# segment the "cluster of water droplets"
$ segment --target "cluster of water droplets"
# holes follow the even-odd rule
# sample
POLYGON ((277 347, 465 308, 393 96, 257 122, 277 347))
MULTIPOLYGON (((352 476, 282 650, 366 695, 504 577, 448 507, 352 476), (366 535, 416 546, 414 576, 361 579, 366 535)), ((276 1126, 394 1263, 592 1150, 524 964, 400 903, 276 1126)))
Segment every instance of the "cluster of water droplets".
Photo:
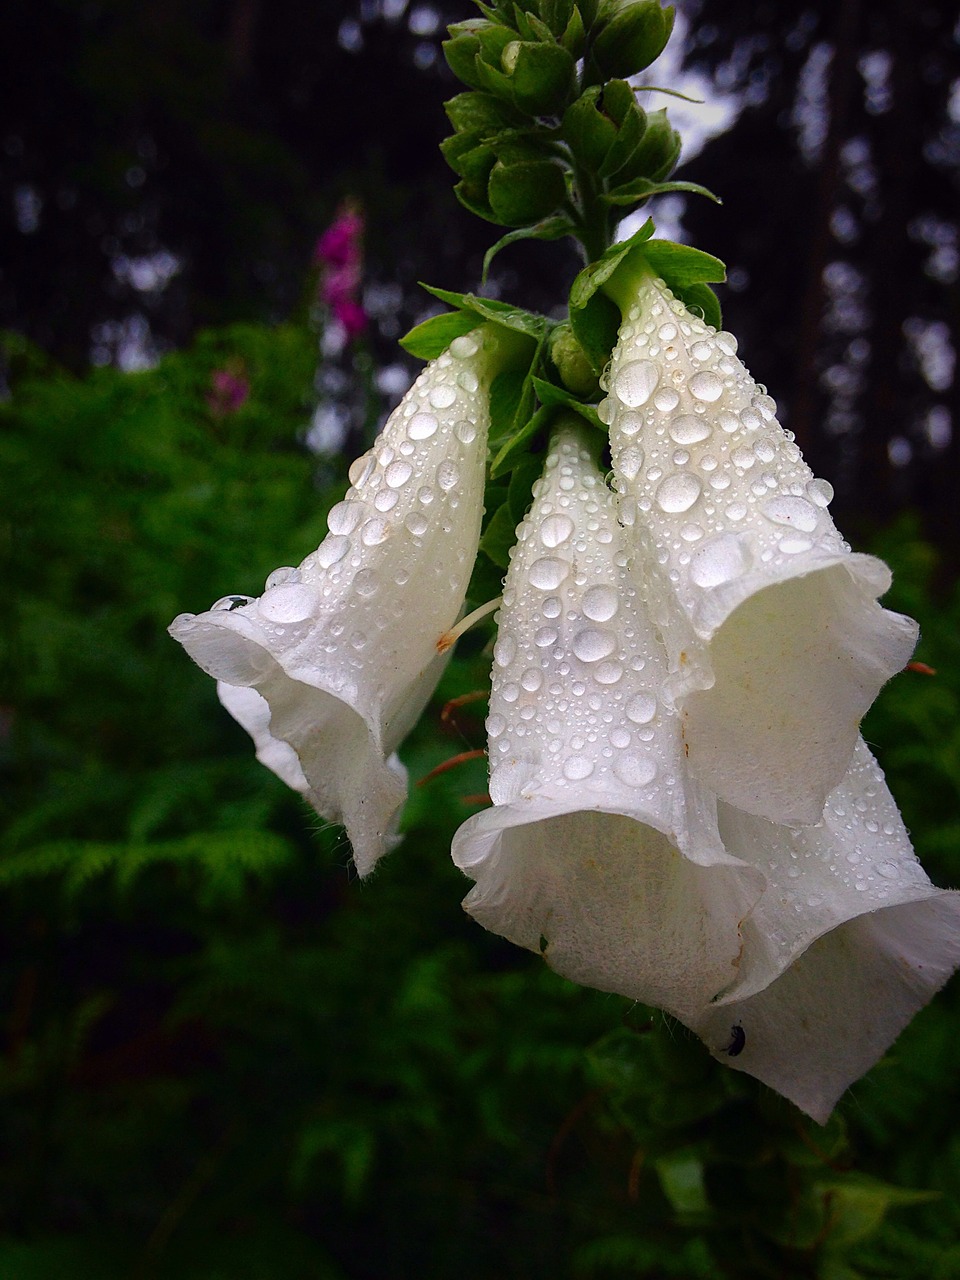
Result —
POLYGON ((613 496, 576 429, 558 432, 535 490, 533 507, 520 527, 505 585, 494 658, 488 729, 492 799, 501 804, 547 791, 588 786, 595 802, 606 786, 611 795, 633 788, 637 805, 648 806, 658 795, 663 804, 676 785, 675 728, 665 729, 666 711, 659 698, 665 662, 657 638, 645 618, 622 545, 613 496))
MULTIPOLYGON (((269 575, 260 598, 231 595, 216 602, 209 612, 230 614, 231 626, 256 635, 268 650, 310 645, 310 660, 332 674, 347 695, 355 694, 360 672, 369 686, 372 653, 396 659, 384 668, 383 679, 393 679, 408 666, 421 670, 435 641, 457 619, 474 561, 480 526, 489 407, 487 380, 493 337, 483 328, 456 338, 447 351, 427 366, 393 413, 372 448, 349 467, 349 492, 329 512, 327 537, 298 567, 281 567, 269 575)), ((173 626, 193 618, 182 615, 173 626)))
POLYGON ((688 311, 661 280, 647 279, 627 315, 614 356, 602 382, 607 394, 598 411, 608 426, 624 524, 645 524, 652 532, 656 558, 680 595, 716 588, 764 565, 772 571, 813 548, 828 555, 846 549, 826 510, 832 497, 831 485, 813 477, 793 439, 777 422, 775 402, 739 361, 734 335, 718 332, 688 311))

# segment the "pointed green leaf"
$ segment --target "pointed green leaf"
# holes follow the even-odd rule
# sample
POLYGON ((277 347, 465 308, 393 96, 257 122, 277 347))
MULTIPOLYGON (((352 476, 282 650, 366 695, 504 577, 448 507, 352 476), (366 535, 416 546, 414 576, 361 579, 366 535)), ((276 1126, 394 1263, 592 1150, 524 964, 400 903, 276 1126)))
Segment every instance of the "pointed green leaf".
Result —
POLYGON ((599 418, 596 405, 585 403, 565 389, 535 377, 532 380, 534 388, 542 405, 549 407, 562 407, 574 411, 590 425, 606 434, 608 429, 599 418))
POLYGON ((413 328, 398 341, 401 347, 409 353, 422 360, 431 360, 443 353, 455 338, 469 332, 483 321, 477 316, 469 312, 458 310, 431 317, 413 328))
POLYGON ((708 198, 718 204, 722 204, 721 199, 708 189, 700 184, 683 181, 654 182, 645 178, 640 178, 613 189, 601 197, 607 203, 613 205, 632 205, 659 194, 682 192, 697 194, 708 198))
POLYGON ((504 248, 513 243, 526 239, 555 240, 567 235, 574 235, 575 229, 567 217, 557 216, 542 220, 530 226, 517 229, 507 233, 491 246, 484 256, 481 281, 485 282, 491 265, 497 254, 504 248))

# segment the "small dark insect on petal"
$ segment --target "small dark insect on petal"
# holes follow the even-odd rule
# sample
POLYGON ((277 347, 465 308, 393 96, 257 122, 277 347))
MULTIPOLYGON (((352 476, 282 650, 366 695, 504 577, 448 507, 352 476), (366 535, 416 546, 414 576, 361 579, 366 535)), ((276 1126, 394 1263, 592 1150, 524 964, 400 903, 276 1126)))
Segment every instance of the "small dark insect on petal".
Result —
POLYGON ((730 1031, 730 1041, 724 1050, 729 1056, 734 1057, 738 1056, 742 1051, 746 1042, 746 1035, 740 1023, 732 1025, 730 1031))

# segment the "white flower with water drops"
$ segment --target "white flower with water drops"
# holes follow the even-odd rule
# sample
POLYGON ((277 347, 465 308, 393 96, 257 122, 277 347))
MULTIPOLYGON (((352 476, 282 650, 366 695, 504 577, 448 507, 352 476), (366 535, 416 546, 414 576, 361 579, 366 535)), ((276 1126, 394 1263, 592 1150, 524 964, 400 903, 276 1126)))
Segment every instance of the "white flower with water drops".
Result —
POLYGON ((558 429, 510 564, 499 621, 488 724, 492 807, 466 820, 453 840, 453 860, 477 883, 463 904, 481 925, 543 955, 552 968, 570 979, 692 1016, 734 981, 741 945, 739 926, 763 891, 764 874, 723 851, 712 797, 702 792, 686 771, 677 718, 659 700, 666 663, 626 567, 614 498, 597 467, 598 437, 587 441, 585 428, 567 425, 558 429))
POLYGON ((818 822, 828 793, 841 780, 853 754, 861 718, 885 681, 904 666, 916 643, 916 624, 876 603, 892 580, 885 564, 870 556, 850 553, 828 514, 831 486, 814 478, 792 439, 777 423, 775 404, 739 361, 733 335, 718 333, 676 299, 660 279, 623 272, 608 284, 624 315, 600 413, 608 423, 622 521, 629 527, 655 622, 661 630, 671 665, 666 694, 682 711, 690 763, 724 801, 777 822, 818 822))
POLYGON ((360 875, 366 875, 390 844, 406 794, 405 773, 393 753, 422 711, 446 661, 442 640, 459 616, 475 559, 482 512, 491 380, 517 353, 516 339, 497 327, 485 325, 453 341, 448 351, 427 366, 392 415, 373 447, 350 467, 351 489, 329 514, 329 534, 299 567, 274 571, 259 599, 227 596, 203 615, 180 615, 169 628, 198 664, 221 683, 221 701, 252 734, 261 760, 305 795, 322 817, 345 824, 360 875), (252 689, 266 705, 240 694, 234 688, 252 689))
POLYGON ((871 1067, 960 964, 960 892, 936 889, 914 855, 904 824, 879 768, 861 739, 844 781, 830 794, 820 824, 791 830, 720 804, 719 826, 727 851, 763 871, 768 880, 766 891, 743 924, 743 951, 735 984, 695 1018, 683 1018, 720 1060, 761 1079, 823 1124, 843 1091, 871 1067), (734 1026, 742 1049, 732 1058, 729 1047, 734 1026))

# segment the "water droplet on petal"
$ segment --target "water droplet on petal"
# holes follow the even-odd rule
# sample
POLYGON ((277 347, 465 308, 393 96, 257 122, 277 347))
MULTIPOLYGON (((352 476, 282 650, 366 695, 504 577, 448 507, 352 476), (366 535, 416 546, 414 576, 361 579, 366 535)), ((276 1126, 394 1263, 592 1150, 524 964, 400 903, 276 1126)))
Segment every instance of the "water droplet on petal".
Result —
POLYGON ((614 771, 619 779, 627 786, 640 787, 649 785, 657 775, 657 767, 654 761, 647 757, 630 754, 619 757, 614 766, 614 771))
POLYGON ((820 508, 828 507, 834 496, 833 486, 826 480, 815 478, 807 485, 806 492, 811 501, 820 508))
POLYGON ((681 414, 670 423, 668 429, 670 435, 674 442, 680 445, 691 445, 707 439, 711 434, 711 426, 703 417, 699 417, 692 414, 681 414))
POLYGON ((507 726, 506 721, 503 716, 493 712, 486 720, 486 726, 487 732, 490 738, 495 739, 502 735, 507 726))
POLYGON ((693 375, 689 382, 689 389, 692 396, 701 402, 710 403, 717 401, 723 393, 723 384, 718 375, 708 370, 703 370, 693 375))
POLYGON ((628 408, 638 408, 646 404, 659 383, 659 370, 656 364, 648 360, 639 360, 630 362, 621 368, 615 378, 613 389, 620 402, 628 408))
POLYGON ((415 512, 409 515, 405 523, 408 531, 415 537, 422 537, 426 532, 429 526, 428 520, 421 513, 415 512))
POLYGON ((582 610, 585 617, 597 622, 607 622, 616 614, 619 603, 618 593, 614 588, 608 585, 599 585, 589 589, 584 596, 582 604, 582 610))
POLYGON ((804 535, 791 533, 781 538, 778 543, 779 550, 787 554, 800 554, 811 550, 813 546, 812 540, 804 535))
POLYGON ((574 531, 574 522, 569 516, 558 514, 546 517, 540 527, 539 534, 541 543, 547 548, 554 549, 567 541, 574 531))
POLYGON ((574 654, 581 660, 588 663, 596 662, 610 656, 616 647, 616 642, 614 636, 607 632, 590 629, 579 632, 574 638, 571 646, 574 654))
POLYGON ((450 385, 442 384, 432 388, 428 397, 431 405, 435 408, 440 409, 446 409, 453 405, 457 397, 454 389, 450 385))
POLYGON ((407 434, 413 440, 427 440, 435 434, 439 425, 438 420, 435 415, 427 412, 421 412, 414 415, 407 425, 407 434))
POLYGON ((714 352, 713 344, 705 340, 699 340, 692 345, 690 349, 690 353, 693 359, 702 363, 708 361, 713 356, 714 352))
POLYGON ((363 514, 364 509, 361 503, 356 501, 344 500, 334 505, 328 515, 328 527, 331 533, 349 535, 356 528, 363 514))
POLYGON ((348 537, 340 535, 328 535, 320 545, 315 554, 316 562, 321 568, 330 568, 341 560, 347 553, 351 545, 348 537))
POLYGON ((563 776, 570 781, 583 781, 593 773, 594 767, 593 762, 583 756, 573 756, 564 761, 562 769, 563 776))
POLYGON ((621 451, 616 460, 616 470, 626 481, 633 481, 639 473, 644 461, 644 451, 638 446, 629 446, 621 451))
MULTIPOLYGON (((243 595, 236 594, 223 597, 210 606, 210 611, 220 611, 231 612, 252 603, 253 597, 243 595)), ((192 618, 195 615, 184 615, 192 618)))
POLYGON ((661 387, 656 392, 653 399, 654 406, 662 412, 669 412, 675 409, 681 400, 676 390, 670 387, 661 387))
POLYGON ((509 667, 516 655, 517 648, 515 640, 510 636, 501 635, 497 640, 494 647, 494 658, 497 665, 504 668, 509 667))
POLYGON ((660 484, 656 491, 655 498, 657 503, 664 512, 676 514, 690 509, 697 501, 701 493, 701 483, 696 477, 686 473, 679 473, 667 477, 660 484))
POLYGON ((539 668, 530 667, 522 673, 520 682, 523 689, 528 692, 532 693, 538 691, 542 685, 543 681, 543 675, 539 668))
MULTIPOLYGON (((564 581, 570 570, 569 563, 561 559, 550 557, 543 557, 532 564, 529 571, 529 581, 535 587, 541 590, 554 590, 564 581)), ((559 601, 557 601, 557 613, 551 616, 559 616, 559 601)), ((543 611, 546 613, 546 604, 543 611)))
POLYGON ((399 500, 399 493, 394 489, 386 488, 378 491, 374 499, 374 506, 376 510, 384 514, 392 510, 399 500))
POLYGON ((733 534, 723 533, 712 538, 695 552, 691 558, 689 569, 691 581, 702 588, 711 588, 735 579, 747 568, 749 561, 747 553, 740 539, 733 534))
POLYGON ((298 582, 300 579, 300 572, 298 568, 284 566, 276 569, 267 577, 265 584, 265 591, 284 584, 288 582, 298 582))
POLYGON ((788 495, 777 495, 762 506, 762 512, 770 520, 775 523, 789 526, 801 532, 810 533, 816 529, 818 522, 818 509, 804 498, 788 495))
POLYGON ((551 647, 557 642, 558 636, 558 632, 556 628, 552 627, 542 627, 537 630, 534 636, 534 644, 539 648, 546 648, 551 647))
POLYGON ((476 338, 469 334, 464 334, 454 339, 449 346, 449 350, 450 354, 459 359, 468 359, 476 355, 479 348, 476 338))
POLYGON ((652 693, 642 692, 635 695, 626 706, 625 712, 629 720, 636 724, 641 725, 649 723, 656 716, 657 706, 657 699, 652 693))
POLYGON ((390 463, 385 470, 384 478, 387 485, 393 489, 399 489, 409 480, 413 472, 412 466, 404 460, 397 460, 390 463))
POLYGON ((303 621, 311 615, 314 610, 317 597, 311 588, 303 584, 290 583, 274 587, 264 593, 260 600, 260 611, 267 620, 278 623, 294 623, 303 621))
POLYGON ((469 420, 464 419, 457 422, 454 428, 455 435, 460 442, 466 445, 470 444, 475 440, 477 433, 477 429, 476 424, 469 420))
POLYGON ((352 486, 359 488, 368 480, 375 469, 376 463, 373 455, 367 454, 354 460, 351 464, 348 471, 348 478, 352 486))
POLYGON ((448 492, 455 488, 460 480, 459 468, 449 459, 439 463, 436 474, 437 483, 443 491, 448 492))
POLYGON ((599 663, 593 670, 594 681, 603 686, 611 686, 619 682, 623 673, 623 666, 618 660, 612 659, 599 663))
POLYGON ((379 518, 370 518, 363 524, 361 531, 361 540, 365 546, 379 545, 387 539, 390 531, 388 523, 384 520, 379 518))

